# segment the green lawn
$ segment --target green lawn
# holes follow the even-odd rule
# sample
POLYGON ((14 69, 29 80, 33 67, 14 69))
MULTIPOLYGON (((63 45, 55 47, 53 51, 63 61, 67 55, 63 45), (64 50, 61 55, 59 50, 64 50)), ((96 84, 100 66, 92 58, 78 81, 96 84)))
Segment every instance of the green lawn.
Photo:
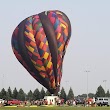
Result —
POLYGON ((15 107, 17 108, 13 107, 1 107, 0 110, 110 110, 110 107, 15 107))

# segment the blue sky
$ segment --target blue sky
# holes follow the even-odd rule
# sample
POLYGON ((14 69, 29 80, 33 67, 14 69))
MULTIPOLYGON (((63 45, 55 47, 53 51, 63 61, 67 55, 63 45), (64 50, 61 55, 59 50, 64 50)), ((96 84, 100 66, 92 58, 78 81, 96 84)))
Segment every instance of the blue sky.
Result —
POLYGON ((55 9, 63 11, 69 18, 71 22, 72 28, 72 33, 70 41, 67 50, 64 60, 63 69, 63 75, 61 83, 61 86, 63 86, 67 92, 70 86, 71 86, 75 95, 81 94, 87 92, 87 74, 86 70, 89 70, 88 75, 88 92, 90 92, 95 93, 98 86, 101 85, 106 89, 110 89, 110 33, 110 1, 108 0, 70 0, 66 1, 62 0, 54 0, 56 1, 48 0, 21 0, 17 1, 13 0, 3 0, 0 4, 0 22, 1 20, 0 27, 0 36, 1 40, 0 45, 1 52, 0 57, 0 89, 4 87, 6 90, 9 86, 13 89, 14 87, 21 88, 23 88, 27 93, 31 88, 32 92, 35 88, 39 87, 40 90, 42 86, 28 74, 28 73, 17 60, 14 55, 12 51, 11 44, 11 37, 13 32, 15 28, 21 21, 27 17, 41 12, 47 10, 53 10, 55 9), (102 80, 107 80, 105 85, 104 81, 102 80))

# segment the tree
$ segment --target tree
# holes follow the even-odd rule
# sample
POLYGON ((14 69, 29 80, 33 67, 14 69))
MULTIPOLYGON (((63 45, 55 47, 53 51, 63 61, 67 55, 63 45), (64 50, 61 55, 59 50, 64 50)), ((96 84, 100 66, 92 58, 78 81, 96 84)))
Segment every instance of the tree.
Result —
POLYGON ((9 86, 7 93, 7 98, 8 100, 12 99, 12 91, 10 87, 9 86))
POLYGON ((40 98, 40 93, 38 89, 35 89, 34 93, 33 91, 33 99, 35 100, 39 100, 40 98))
POLYGON ((17 99, 22 100, 20 101, 25 101, 25 94, 23 90, 21 88, 18 93, 17 99))
POLYGON ((0 98, 7 99, 7 95, 5 90, 4 87, 1 91, 1 97, 0 98))
POLYGON ((0 90, 0 100, 2 97, 1 91, 0 90))
POLYGON ((45 92, 43 86, 40 93, 40 99, 43 99, 45 95, 45 92))
POLYGON ((83 94, 81 95, 76 96, 79 97, 87 98, 87 94, 83 94))
POLYGON ((17 99, 18 93, 18 92, 16 88, 16 86, 13 91, 13 93, 12 97, 15 99, 17 99))
POLYGON ((106 97, 110 97, 110 93, 108 89, 107 92, 105 95, 106 97))
POLYGON ((105 92, 102 86, 100 85, 97 89, 95 96, 96 97, 105 97, 105 92))
POLYGON ((64 88, 62 87, 60 94, 60 98, 64 99, 65 102, 66 100, 66 94, 64 88))
POLYGON ((33 99, 33 94, 31 90, 30 90, 27 95, 27 99, 30 101, 34 100, 33 99))
POLYGON ((95 94, 91 93, 90 94, 89 92, 88 97, 91 98, 95 97, 95 94))
POLYGON ((45 96, 51 96, 50 92, 47 90, 45 94, 45 96))
POLYGON ((68 93, 67 99, 70 100, 70 99, 74 99, 74 96, 72 88, 70 86, 70 89, 68 93))

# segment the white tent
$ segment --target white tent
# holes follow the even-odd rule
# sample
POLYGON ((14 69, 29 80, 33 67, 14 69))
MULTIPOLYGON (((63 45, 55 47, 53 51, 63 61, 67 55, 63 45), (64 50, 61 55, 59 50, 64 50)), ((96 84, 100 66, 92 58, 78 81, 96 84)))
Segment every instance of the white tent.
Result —
POLYGON ((57 100, 58 102, 59 98, 58 96, 45 96, 44 99, 45 100, 49 103, 46 104, 51 105, 57 105, 57 100))

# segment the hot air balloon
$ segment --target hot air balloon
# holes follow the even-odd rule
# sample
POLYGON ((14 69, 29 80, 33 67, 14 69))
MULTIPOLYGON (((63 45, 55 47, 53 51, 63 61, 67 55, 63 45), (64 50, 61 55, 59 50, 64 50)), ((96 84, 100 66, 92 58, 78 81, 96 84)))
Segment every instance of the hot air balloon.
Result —
POLYGON ((13 33, 11 42, 12 44, 12 48, 15 55, 19 62, 23 65, 33 78, 34 78, 42 85, 46 88, 47 88, 50 93, 53 94, 58 93, 60 86, 62 75, 62 69, 63 61, 66 49, 67 46, 71 35, 71 26, 70 22, 68 18, 63 12, 56 10, 51 10, 49 11, 45 11, 35 15, 33 15, 23 20, 15 29, 13 33))

